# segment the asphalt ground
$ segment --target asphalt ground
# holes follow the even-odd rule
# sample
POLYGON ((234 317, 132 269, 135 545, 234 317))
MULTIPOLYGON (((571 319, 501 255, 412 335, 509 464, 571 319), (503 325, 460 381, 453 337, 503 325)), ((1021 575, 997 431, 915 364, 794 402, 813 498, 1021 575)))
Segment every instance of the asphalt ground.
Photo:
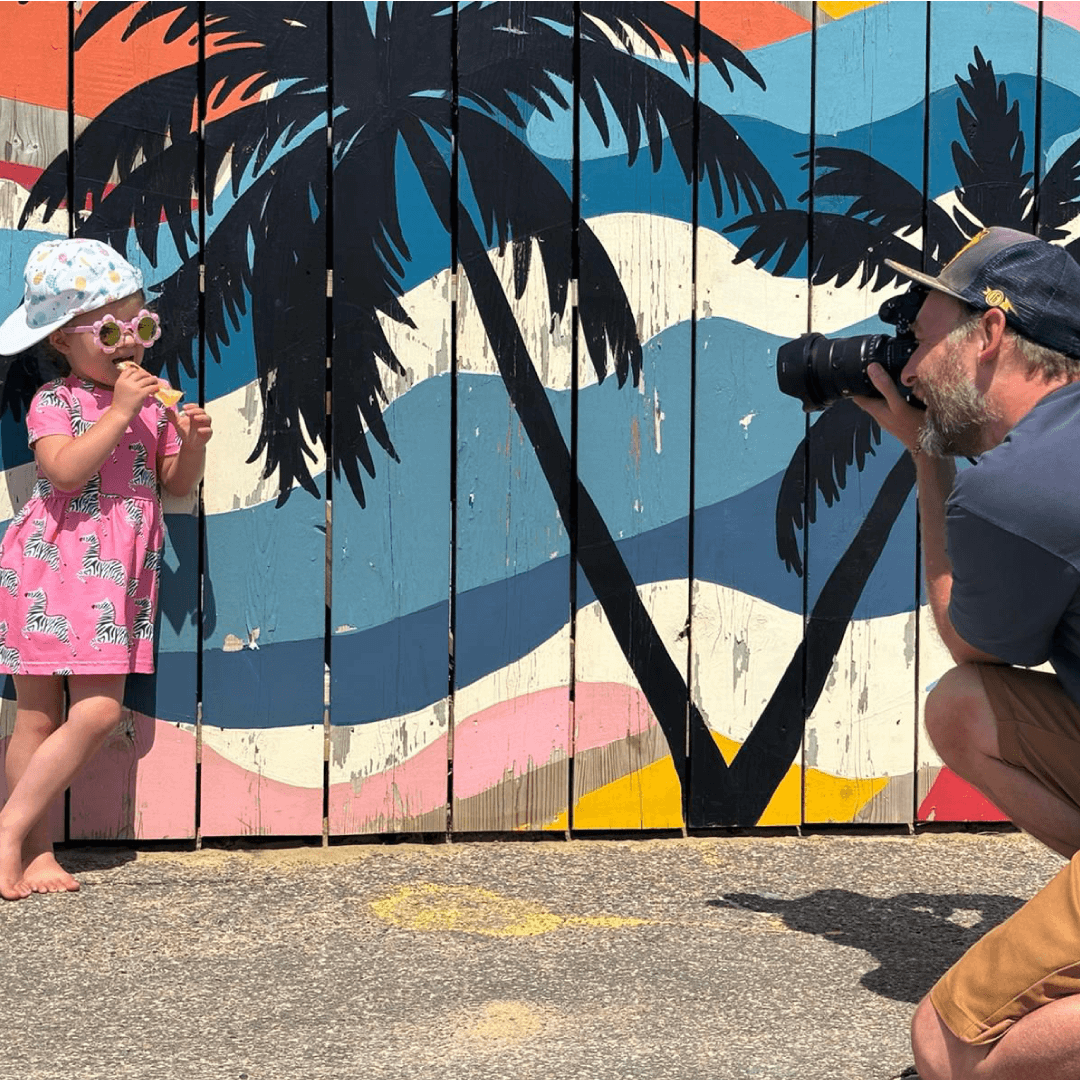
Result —
POLYGON ((0 904, 0 1078, 224 1080, 395 1078, 560 1080, 572 1078, 890 1080, 912 1064, 906 1029, 915 1003, 970 943, 1021 905, 1063 864, 1022 834, 997 832, 876 836, 742 837, 404 844, 182 851, 70 848, 60 858, 84 883, 79 893, 0 904))

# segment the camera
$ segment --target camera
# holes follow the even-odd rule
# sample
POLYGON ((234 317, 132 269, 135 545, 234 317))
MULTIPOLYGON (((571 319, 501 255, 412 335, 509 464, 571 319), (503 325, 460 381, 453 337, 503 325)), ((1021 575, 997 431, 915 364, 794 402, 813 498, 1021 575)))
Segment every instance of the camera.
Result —
MULTIPOLYGON (((841 399, 854 395, 881 397, 867 375, 868 364, 879 362, 894 381, 898 382, 901 372, 918 345, 911 327, 928 292, 927 288, 915 285, 904 293, 884 301, 879 310, 879 319, 898 328, 896 336, 874 334, 832 339, 816 333, 807 334, 782 346, 777 352, 777 381, 781 392, 802 401, 804 411, 811 412, 825 409, 841 399)), ((903 386, 899 389, 912 405, 920 405, 903 386)))

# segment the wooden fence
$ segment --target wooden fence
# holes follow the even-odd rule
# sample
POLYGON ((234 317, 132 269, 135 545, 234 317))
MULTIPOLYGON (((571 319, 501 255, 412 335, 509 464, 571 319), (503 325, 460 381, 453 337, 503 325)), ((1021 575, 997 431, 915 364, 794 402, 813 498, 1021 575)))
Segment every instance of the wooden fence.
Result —
MULTIPOLYGON (((1080 84, 1076 6, 1057 3, 366 3, 0 4, 7 57, 0 73, 0 294, 5 312, 18 303, 26 253, 46 235, 103 237, 143 267, 167 331, 147 360, 210 410, 216 430, 200 501, 169 504, 156 676, 130 679, 131 719, 72 788, 65 827, 71 839, 550 830, 633 830, 996 818, 996 811, 942 768, 918 728, 922 697, 949 664, 921 605, 912 466, 848 403, 808 417, 775 387, 777 347, 809 329, 835 336, 878 330, 878 305, 904 288, 882 260, 936 266, 985 224, 1032 228, 1063 244, 1073 241, 1080 84)), ((8 520, 33 482, 22 417, 34 363, 22 357, 5 371, 0 430, 8 520)), ((9 683, 2 717, 6 736, 15 712, 9 683)))

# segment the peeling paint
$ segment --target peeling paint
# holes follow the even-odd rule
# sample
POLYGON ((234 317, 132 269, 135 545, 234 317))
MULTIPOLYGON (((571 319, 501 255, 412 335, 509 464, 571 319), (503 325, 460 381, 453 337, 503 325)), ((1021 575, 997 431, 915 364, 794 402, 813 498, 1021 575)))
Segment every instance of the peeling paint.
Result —
POLYGON ((742 676, 748 672, 750 664, 750 650, 748 642, 741 638, 736 638, 733 645, 733 680, 736 685, 742 676))
POLYGON ((352 727, 347 725, 341 726, 332 726, 330 733, 331 760, 333 765, 338 768, 343 768, 348 757, 352 734, 352 727))
POLYGON ((261 632, 260 628, 255 628, 248 632, 247 641, 231 633, 225 635, 222 647, 224 652, 236 652, 248 649, 257 651, 259 648, 258 642, 261 632))

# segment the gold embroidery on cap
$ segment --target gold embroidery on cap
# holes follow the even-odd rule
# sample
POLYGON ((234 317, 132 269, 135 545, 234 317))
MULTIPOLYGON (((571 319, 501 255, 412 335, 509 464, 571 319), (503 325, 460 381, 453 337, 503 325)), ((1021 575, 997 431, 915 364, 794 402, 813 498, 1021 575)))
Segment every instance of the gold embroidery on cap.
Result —
POLYGON ((1010 312, 1014 310, 1013 306, 1010 301, 1001 290, 987 287, 984 293, 984 301, 991 307, 996 307, 1001 309, 1006 312, 1010 312))

